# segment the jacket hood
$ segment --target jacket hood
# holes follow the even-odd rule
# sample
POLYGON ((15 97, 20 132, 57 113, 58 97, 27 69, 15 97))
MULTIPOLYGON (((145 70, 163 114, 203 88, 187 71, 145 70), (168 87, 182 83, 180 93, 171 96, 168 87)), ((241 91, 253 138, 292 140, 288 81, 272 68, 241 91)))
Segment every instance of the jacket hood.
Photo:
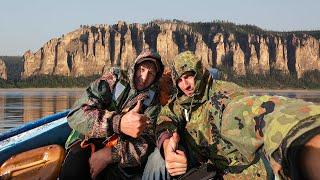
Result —
POLYGON ((209 78, 209 74, 207 70, 203 66, 201 60, 196 57, 195 54, 190 51, 186 51, 182 53, 181 53, 175 57, 171 66, 171 72, 173 83, 177 90, 176 98, 181 104, 190 102, 190 98, 192 98, 192 101, 197 100, 200 102, 203 96, 206 89, 207 83, 209 78), (177 84, 177 80, 186 72, 189 72, 187 71, 191 71, 195 73, 195 92, 193 96, 191 97, 187 97, 179 88, 177 84))

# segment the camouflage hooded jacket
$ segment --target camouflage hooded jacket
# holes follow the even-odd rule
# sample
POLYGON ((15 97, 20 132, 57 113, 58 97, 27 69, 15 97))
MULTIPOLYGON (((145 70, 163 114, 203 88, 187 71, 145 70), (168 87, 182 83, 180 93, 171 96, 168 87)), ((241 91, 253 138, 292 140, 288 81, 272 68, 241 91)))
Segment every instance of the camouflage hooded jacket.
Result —
POLYGON ((218 80, 214 80, 193 53, 187 51, 178 55, 175 59, 172 68, 172 78, 175 85, 179 77, 184 73, 188 71, 195 71, 195 81, 196 91, 192 97, 187 97, 177 87, 177 94, 161 111, 157 123, 157 146, 161 149, 164 139, 169 138, 173 131, 177 131, 182 137, 180 141, 183 148, 187 150, 189 166, 195 166, 200 163, 211 161, 218 168, 225 172, 240 173, 251 165, 256 164, 259 160, 261 151, 263 153, 270 164, 275 174, 282 174, 278 176, 284 177, 287 173, 282 170, 282 166, 286 160, 285 154, 290 144, 302 134, 311 130, 316 130, 313 132, 320 132, 320 106, 300 100, 276 96, 249 96, 249 93, 243 88, 233 83, 218 80), (274 153, 279 151, 281 152, 276 158, 274 153), (298 134, 295 130, 299 129, 298 134))
POLYGON ((160 106, 158 98, 159 90, 159 79, 163 71, 163 65, 159 54, 150 50, 144 50, 137 58, 134 63, 128 71, 128 76, 118 69, 113 69, 109 72, 105 73, 102 77, 91 83, 84 93, 81 98, 76 101, 71 111, 67 117, 68 123, 73 130, 66 143, 66 148, 68 148, 77 140, 96 138, 104 138, 107 142, 110 137, 117 136, 117 144, 111 148, 113 163, 119 163, 121 167, 130 167, 139 166, 145 163, 149 154, 153 149, 155 140, 154 133, 156 123, 156 119, 160 111, 160 106), (135 106, 138 100, 143 100, 142 111, 150 120, 150 124, 139 137, 133 138, 121 133, 120 128, 120 123, 121 117, 135 106), (150 87, 141 91, 136 91, 134 84, 134 74, 137 63, 142 62, 143 58, 153 58, 157 64, 158 70, 155 81, 150 87))

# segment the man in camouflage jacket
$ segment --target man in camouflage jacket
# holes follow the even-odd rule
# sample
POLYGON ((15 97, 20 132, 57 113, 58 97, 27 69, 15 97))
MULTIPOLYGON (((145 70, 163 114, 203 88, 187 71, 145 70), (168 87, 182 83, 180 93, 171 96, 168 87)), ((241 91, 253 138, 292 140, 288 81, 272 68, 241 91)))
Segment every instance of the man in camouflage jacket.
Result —
POLYGON ((207 71, 193 53, 187 51, 180 54, 174 59, 171 69, 173 82, 177 90, 176 96, 161 110, 157 123, 157 149, 150 155, 142 179, 168 179, 186 175, 190 169, 199 167, 203 164, 208 163, 213 164, 216 169, 215 172, 221 175, 225 179, 263 179, 277 177, 283 179, 299 179, 308 177, 308 172, 299 171, 302 165, 309 164, 304 158, 300 159, 297 157, 313 157, 319 158, 317 164, 309 166, 310 171, 316 172, 319 178, 319 174, 316 169, 320 167, 320 106, 301 100, 277 96, 252 96, 243 88, 233 83, 213 79, 208 70, 207 71), (301 149, 307 150, 308 142, 313 147, 312 152, 306 156, 301 149))
POLYGON ((123 179, 130 178, 137 173, 142 171, 147 160, 148 155, 152 152, 155 146, 155 128, 157 116, 160 111, 160 106, 158 97, 159 93, 159 79, 163 72, 163 65, 159 54, 149 49, 144 49, 136 59, 127 74, 117 69, 113 69, 102 76, 102 77, 91 83, 82 96, 74 105, 67 117, 68 123, 73 130, 68 139, 65 147, 69 151, 64 163, 60 179, 78 179, 103 178, 106 176, 110 178, 123 179), (91 150, 89 146, 93 146, 91 150))

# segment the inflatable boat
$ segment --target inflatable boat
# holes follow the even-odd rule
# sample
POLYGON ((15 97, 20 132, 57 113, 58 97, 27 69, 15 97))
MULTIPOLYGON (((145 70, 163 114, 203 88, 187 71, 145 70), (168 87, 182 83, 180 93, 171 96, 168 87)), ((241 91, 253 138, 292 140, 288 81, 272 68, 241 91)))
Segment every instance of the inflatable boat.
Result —
POLYGON ((69 112, 69 110, 63 112, 57 113, 26 124, 16 128, 11 129, 8 131, 0 134, 0 179, 16 179, 33 179, 38 177, 42 179, 53 179, 57 177, 63 160, 65 155, 64 149, 64 145, 72 129, 68 125, 66 117, 69 112))

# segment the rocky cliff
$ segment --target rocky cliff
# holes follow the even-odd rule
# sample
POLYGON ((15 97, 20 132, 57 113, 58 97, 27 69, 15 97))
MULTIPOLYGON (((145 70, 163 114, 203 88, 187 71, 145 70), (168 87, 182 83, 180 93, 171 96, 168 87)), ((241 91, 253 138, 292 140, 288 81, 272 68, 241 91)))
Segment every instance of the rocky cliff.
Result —
POLYGON ((8 80, 7 79, 7 69, 5 63, 1 58, 0 61, 0 79, 8 80))
POLYGON ((285 35, 278 33, 244 33, 238 30, 234 31, 227 31, 229 29, 217 28, 215 23, 205 25, 203 29, 191 23, 178 22, 174 21, 156 21, 145 24, 128 24, 121 21, 114 25, 106 25, 84 26, 59 38, 52 39, 49 41, 35 53, 28 51, 24 54, 24 71, 21 73, 23 78, 38 75, 86 76, 103 73, 109 66, 119 66, 123 68, 127 68, 143 48, 148 47, 156 49, 161 55, 165 64, 168 64, 180 52, 186 50, 191 50, 201 59, 206 66, 217 66, 224 65, 230 68, 238 75, 244 75, 249 73, 258 74, 267 74, 277 69, 285 74, 293 74, 301 77, 306 71, 315 70, 320 70, 320 55, 319 40, 313 36, 305 34, 298 36, 294 33, 290 33, 285 35))

